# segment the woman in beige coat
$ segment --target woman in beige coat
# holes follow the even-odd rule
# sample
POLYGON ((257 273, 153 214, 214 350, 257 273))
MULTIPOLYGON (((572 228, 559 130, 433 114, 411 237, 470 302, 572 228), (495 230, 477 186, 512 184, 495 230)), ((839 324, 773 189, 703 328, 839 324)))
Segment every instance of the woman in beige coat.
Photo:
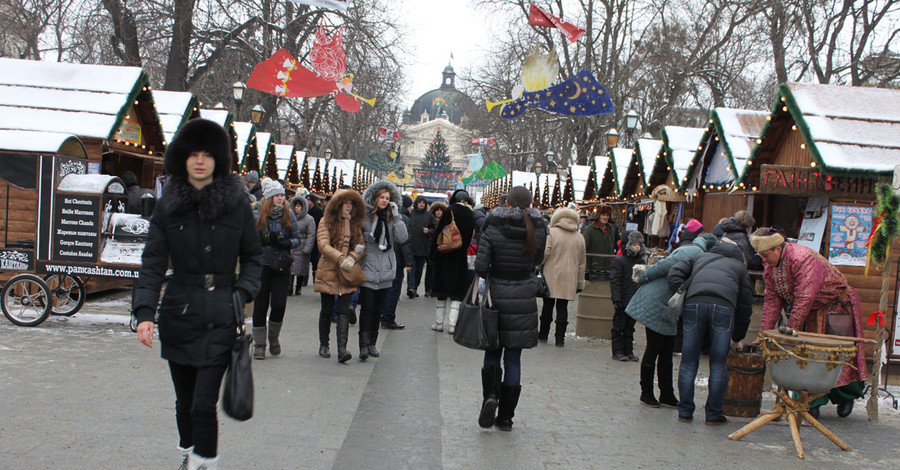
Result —
POLYGON ((555 211, 551 219, 550 235, 547 240, 543 268, 543 273, 549 288, 550 297, 544 299, 539 328, 539 341, 544 342, 548 339, 554 304, 557 312, 556 327, 556 346, 563 347, 568 320, 567 303, 576 299, 576 294, 584 288, 584 275, 586 264, 586 254, 584 237, 578 232, 579 215, 573 209, 561 208, 555 211), (578 268, 573 270, 573 265, 578 268))

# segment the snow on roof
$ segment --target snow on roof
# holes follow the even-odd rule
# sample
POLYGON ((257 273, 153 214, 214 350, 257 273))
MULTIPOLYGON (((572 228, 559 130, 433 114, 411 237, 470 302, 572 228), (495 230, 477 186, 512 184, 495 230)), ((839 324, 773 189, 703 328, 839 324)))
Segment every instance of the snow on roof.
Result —
POLYGON ((167 142, 171 141, 174 135, 193 110, 193 104, 194 96, 188 92, 180 92, 160 90, 154 90, 152 93, 158 114, 163 127, 163 131, 167 142))
POLYGON ((691 163, 706 130, 702 128, 692 128, 676 126, 667 126, 662 130, 664 144, 668 147, 669 151, 667 158, 667 164, 670 164, 674 175, 676 185, 680 187, 683 185, 685 177, 689 174, 689 170, 691 163))
POLYGON ((351 184, 354 172, 357 162, 351 159, 333 159, 327 160, 324 158, 312 157, 308 157, 310 176, 310 181, 315 173, 316 162, 319 162, 321 170, 325 170, 326 163, 328 163, 328 178, 333 177, 336 168, 339 180, 338 184, 351 184), (344 178, 340 179, 342 170, 344 178))
POLYGON ((248 122, 234 122, 234 127, 236 139, 237 154, 239 162, 243 163, 245 158, 246 158, 250 143, 250 138, 254 135, 253 133, 255 129, 253 124, 248 122))
POLYGON ((102 194, 108 189, 109 193, 116 194, 125 194, 125 188, 123 182, 118 177, 109 175, 99 174, 80 174, 72 173, 65 176, 60 182, 57 188, 58 192, 86 193, 93 194, 102 194))
POLYGON ((569 170, 572 176, 573 191, 576 200, 578 201, 582 200, 587 184, 590 172, 590 166, 586 165, 571 165, 569 170))
POLYGON ((863 170, 889 173, 900 161, 900 90, 881 88, 789 83, 782 86, 780 95, 787 95, 789 101, 795 103, 812 140, 808 145, 812 145, 811 153, 817 154, 826 168, 842 170, 863 170))
POLYGON ((545 184, 548 188, 548 194, 552 193, 557 178, 557 174, 550 173, 548 174, 541 174, 538 179, 540 184, 539 187, 542 193, 545 186, 545 184))
POLYGON ((760 111, 724 108, 715 108, 712 114, 712 118, 718 126, 717 131, 720 141, 724 142, 731 157, 730 165, 735 175, 740 175, 757 144, 757 140, 761 134, 769 113, 760 111))
POLYGON ((623 190, 628 170, 632 160, 633 154, 632 149, 624 148, 613 148, 612 150, 616 180, 617 190, 620 194, 623 190))
POLYGON ((141 68, 48 62, 0 58, 0 129, 59 132, 100 139, 111 138, 117 129, 120 114, 131 105, 130 98, 137 85, 147 80, 141 68))
POLYGON ((80 153, 76 149, 77 156, 85 156, 86 154, 82 142, 74 135, 62 133, 37 131, 13 130, 0 130, 0 149, 5 150, 32 152, 59 153, 61 149, 66 143, 70 141, 80 149, 80 153))
POLYGON ((221 109, 200 109, 200 117, 215 122, 224 127, 227 125, 230 114, 229 110, 221 109))
POLYGON ((287 180, 287 172, 294 150, 294 146, 290 145, 275 144, 275 155, 279 176, 283 179, 287 180))
POLYGON ((636 149, 638 150, 643 171, 644 184, 646 184, 647 177, 652 171, 662 146, 662 140, 652 139, 642 139, 637 140, 636 149))
POLYGON ((528 172, 524 171, 514 170, 512 173, 512 186, 522 186, 527 187, 535 185, 537 180, 537 175, 532 172, 528 172))

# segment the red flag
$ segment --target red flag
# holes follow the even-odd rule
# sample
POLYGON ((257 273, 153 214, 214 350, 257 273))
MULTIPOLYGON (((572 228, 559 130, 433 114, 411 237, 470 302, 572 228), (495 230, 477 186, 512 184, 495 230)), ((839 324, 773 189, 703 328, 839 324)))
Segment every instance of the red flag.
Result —
POLYGON ((478 138, 472 138, 471 144, 472 143, 474 145, 479 145, 480 143, 480 139, 478 138))
POLYGON ((543 9, 534 4, 530 4, 530 12, 528 20, 529 25, 545 27, 554 27, 560 30, 567 38, 571 42, 576 42, 586 31, 578 27, 557 17, 550 14, 543 9))
POLYGON ((256 65, 246 84, 250 87, 267 93, 289 97, 315 97, 329 94, 337 90, 335 83, 324 80, 316 74, 297 62, 285 49, 279 49, 268 59, 256 65))
POLYGON ((393 135, 393 139, 396 141, 400 141, 401 139, 401 131, 397 130, 398 131, 394 131, 393 135))
POLYGON ((487 139, 487 146, 492 147, 494 147, 496 142, 496 139, 492 137, 487 139))
POLYGON ((387 129, 383 127, 379 127, 377 131, 377 136, 379 140, 384 140, 387 134, 387 129))

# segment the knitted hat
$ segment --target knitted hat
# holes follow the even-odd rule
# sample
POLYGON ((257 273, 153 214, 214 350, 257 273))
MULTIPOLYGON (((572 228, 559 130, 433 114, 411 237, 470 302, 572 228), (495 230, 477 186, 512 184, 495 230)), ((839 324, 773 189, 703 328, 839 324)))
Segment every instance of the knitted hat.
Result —
POLYGON ((259 182, 259 177, 258 172, 254 171, 250 171, 244 175, 244 177, 246 181, 255 185, 259 182))
POLYGON ((402 205, 404 208, 408 208, 412 206, 413 205, 413 201, 410 196, 406 195, 402 195, 402 205))
POLYGON ((749 237, 750 243, 757 252, 766 251, 781 245, 786 242, 784 235, 776 229, 767 227, 762 227, 753 232, 749 237))
POLYGON ((685 225, 685 229, 691 232, 696 235, 698 235, 705 229, 702 223, 695 219, 690 219, 685 225))
POLYGON ((262 185, 263 193, 263 199, 267 199, 279 194, 284 195, 285 193, 284 187, 278 182, 273 180, 264 181, 264 184, 262 185))

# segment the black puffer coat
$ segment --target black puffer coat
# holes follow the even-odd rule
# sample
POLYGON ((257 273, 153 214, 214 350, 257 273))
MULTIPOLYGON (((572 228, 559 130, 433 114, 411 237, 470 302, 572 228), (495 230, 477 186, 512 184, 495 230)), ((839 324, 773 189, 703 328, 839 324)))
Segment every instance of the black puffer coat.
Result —
POLYGON ((692 278, 685 297, 685 304, 691 303, 704 302, 730 307, 735 313, 734 327, 732 337, 733 341, 740 341, 746 335, 752 311, 752 291, 747 270, 744 264, 742 252, 737 245, 727 242, 722 242, 717 244, 707 252, 694 257, 684 259, 673 265, 668 274, 669 291, 675 292, 688 278, 692 278), (692 271, 699 266, 697 272, 692 271))
POLYGON ((166 271, 170 261, 174 272, 159 305, 158 323, 162 357, 175 363, 193 366, 223 365, 228 363, 235 336, 235 318, 232 303, 232 290, 242 290, 245 300, 255 297, 260 287, 261 263, 261 249, 247 195, 240 177, 231 173, 216 179, 200 190, 193 188, 183 176, 173 176, 167 185, 151 219, 149 236, 142 255, 142 266, 133 297, 133 312, 138 322, 153 321, 166 271), (215 288, 210 290, 204 286, 206 275, 212 275, 215 288), (240 275, 234 276, 240 259, 240 275))
POLYGON ((489 279, 490 292, 494 307, 499 310, 499 336, 501 346, 512 348, 531 348, 537 344, 538 334, 538 310, 535 298, 534 267, 542 263, 547 236, 547 229, 545 221, 537 210, 529 208, 526 215, 534 221, 535 243, 535 253, 532 257, 524 256, 522 252, 526 237, 525 212, 519 208, 502 207, 493 210, 483 225, 475 262, 475 269, 479 276, 489 279))
POLYGON ((431 241, 429 234, 424 232, 422 228, 428 228, 432 226, 434 222, 434 215, 426 208, 419 211, 418 206, 420 201, 426 201, 425 197, 419 196, 412 207, 409 216, 409 236, 411 249, 414 256, 421 257, 427 257, 429 253, 431 241))
POLYGON ((472 210, 469 206, 461 203, 453 203, 443 213, 431 242, 430 255, 435 271, 433 280, 432 295, 436 297, 449 297, 462 300, 469 285, 466 276, 468 270, 467 251, 474 232, 474 220, 472 210), (462 245, 458 249, 448 253, 441 253, 437 248, 438 235, 454 219, 462 238, 462 245))
POLYGON ((622 308, 627 306, 639 286, 633 280, 633 267, 637 264, 645 264, 644 253, 642 252, 633 255, 625 254, 619 255, 613 260, 610 275, 610 286, 612 301, 614 305, 621 304, 622 308))
POLYGON ((720 236, 716 232, 721 231, 721 238, 726 238, 734 242, 741 250, 747 263, 748 270, 763 270, 762 261, 750 244, 747 229, 739 220, 734 217, 730 217, 715 227, 714 234, 720 236))

